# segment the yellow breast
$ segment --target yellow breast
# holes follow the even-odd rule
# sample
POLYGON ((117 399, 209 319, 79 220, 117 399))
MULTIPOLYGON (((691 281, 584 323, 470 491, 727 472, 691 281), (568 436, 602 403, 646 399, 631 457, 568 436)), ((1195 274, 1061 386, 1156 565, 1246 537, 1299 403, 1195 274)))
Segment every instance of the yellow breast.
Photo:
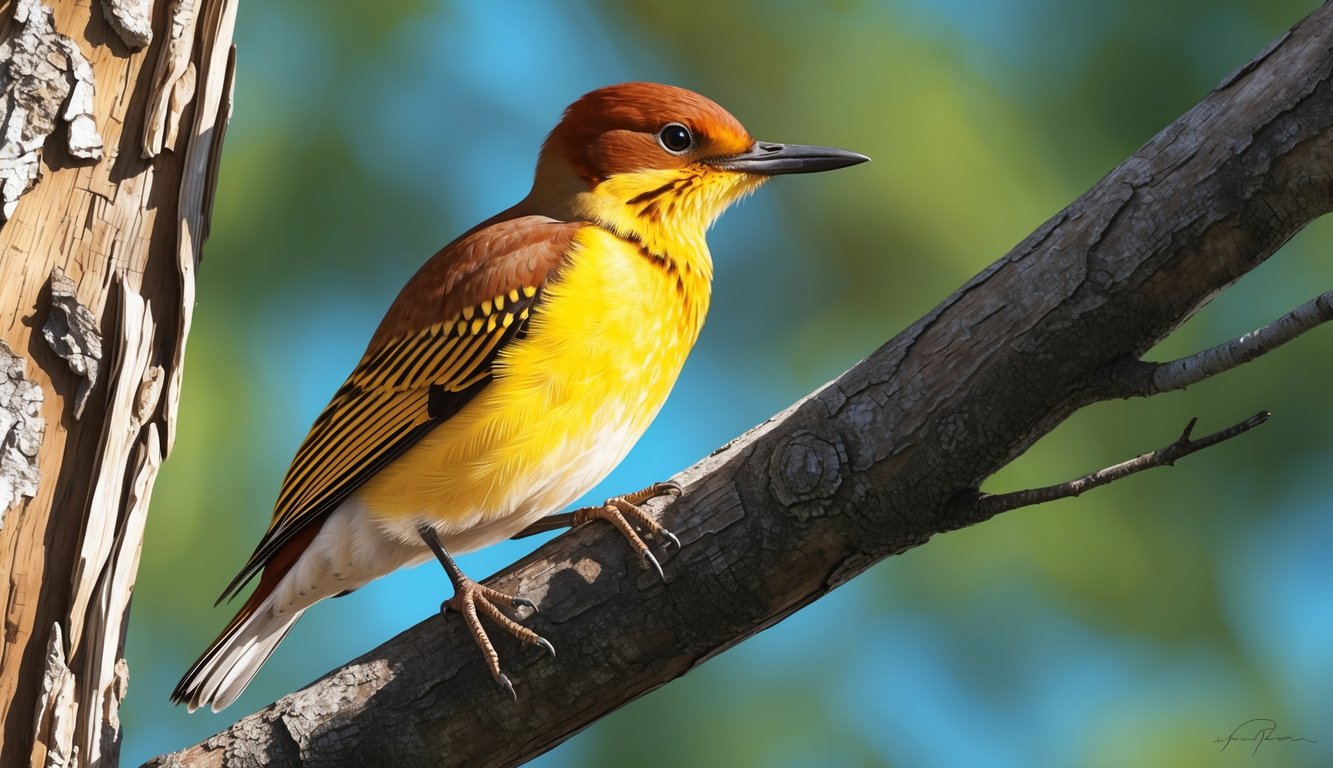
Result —
POLYGON ((409 537, 418 522, 434 522, 454 548, 464 551, 506 538, 540 517, 561 510, 603 479, 623 458, 662 407, 701 328, 709 299, 710 279, 707 250, 658 255, 596 226, 579 231, 568 264, 549 286, 525 336, 500 352, 493 381, 473 401, 378 473, 356 495, 386 527, 409 537))

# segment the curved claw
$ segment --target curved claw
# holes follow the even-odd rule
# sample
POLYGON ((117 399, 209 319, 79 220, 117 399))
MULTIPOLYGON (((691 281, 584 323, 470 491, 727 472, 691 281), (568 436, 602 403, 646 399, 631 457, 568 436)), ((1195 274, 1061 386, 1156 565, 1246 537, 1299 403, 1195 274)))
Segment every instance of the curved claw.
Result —
POLYGON ((670 495, 677 498, 683 495, 683 487, 674 481, 667 481, 658 483, 653 486, 654 495, 670 495))
POLYGON ((526 598, 518 597, 512 597, 512 607, 524 607, 532 609, 535 614, 539 611, 535 603, 526 598))
POLYGON ((546 650, 552 658, 556 658, 556 653, 552 644, 544 638, 539 636, 535 642, 538 645, 546 650))
POLYGON ((496 682, 500 684, 510 695, 515 703, 518 701, 515 689, 508 677, 504 673, 499 673, 496 677, 496 682))
POLYGON ((654 555, 646 547, 640 550, 640 556, 646 565, 651 565, 656 571, 660 580, 665 581, 664 573, 660 564, 654 555))
POLYGON ((581 525, 593 519, 603 519, 612 524, 639 554, 645 567, 650 566, 658 573, 659 578, 665 581, 663 569, 657 559, 650 551, 639 532, 663 542, 664 550, 668 544, 674 544, 678 550, 682 547, 680 539, 662 525, 656 518, 640 505, 660 496, 680 497, 684 491, 678 483, 667 481, 658 483, 633 493, 607 499, 603 505, 586 507, 577 510, 571 514, 572 525, 581 525))

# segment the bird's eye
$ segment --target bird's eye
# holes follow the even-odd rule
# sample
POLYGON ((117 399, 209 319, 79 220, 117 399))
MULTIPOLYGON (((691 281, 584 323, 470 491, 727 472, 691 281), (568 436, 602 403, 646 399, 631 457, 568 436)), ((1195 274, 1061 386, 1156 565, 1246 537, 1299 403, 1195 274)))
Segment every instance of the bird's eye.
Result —
POLYGON ((691 148, 694 142, 693 136, 688 128, 682 124, 673 122, 664 126, 659 133, 659 141, 666 150, 674 154, 680 154, 691 148))

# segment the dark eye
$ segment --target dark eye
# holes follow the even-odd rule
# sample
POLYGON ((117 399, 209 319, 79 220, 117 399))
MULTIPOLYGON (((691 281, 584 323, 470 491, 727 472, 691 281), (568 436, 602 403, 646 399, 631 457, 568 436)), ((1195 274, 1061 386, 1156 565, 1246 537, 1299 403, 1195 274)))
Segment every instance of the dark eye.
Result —
POLYGON ((693 145, 693 137, 689 129, 680 123, 669 123, 659 131, 659 141, 666 150, 675 154, 683 153, 693 145))

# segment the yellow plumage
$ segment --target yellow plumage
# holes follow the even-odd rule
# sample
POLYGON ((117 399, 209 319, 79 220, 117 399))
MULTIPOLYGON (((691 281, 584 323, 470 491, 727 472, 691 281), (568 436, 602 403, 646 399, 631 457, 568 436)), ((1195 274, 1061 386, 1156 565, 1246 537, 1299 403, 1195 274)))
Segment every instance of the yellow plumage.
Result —
POLYGON ((452 549, 469 549, 511 536, 539 517, 563 508, 609 474, 643 433, 665 401, 702 326, 710 297, 711 261, 700 230, 697 237, 676 238, 667 233, 653 233, 651 242, 670 245, 656 256, 605 229, 589 226, 577 232, 566 266, 546 289, 541 311, 529 323, 527 336, 503 348, 494 365, 494 381, 464 410, 436 428, 362 486, 357 495, 377 520, 404 520, 404 536, 410 536, 423 516, 436 521, 447 546, 452 535, 500 518, 508 524, 490 531, 490 540, 471 540, 452 549))

